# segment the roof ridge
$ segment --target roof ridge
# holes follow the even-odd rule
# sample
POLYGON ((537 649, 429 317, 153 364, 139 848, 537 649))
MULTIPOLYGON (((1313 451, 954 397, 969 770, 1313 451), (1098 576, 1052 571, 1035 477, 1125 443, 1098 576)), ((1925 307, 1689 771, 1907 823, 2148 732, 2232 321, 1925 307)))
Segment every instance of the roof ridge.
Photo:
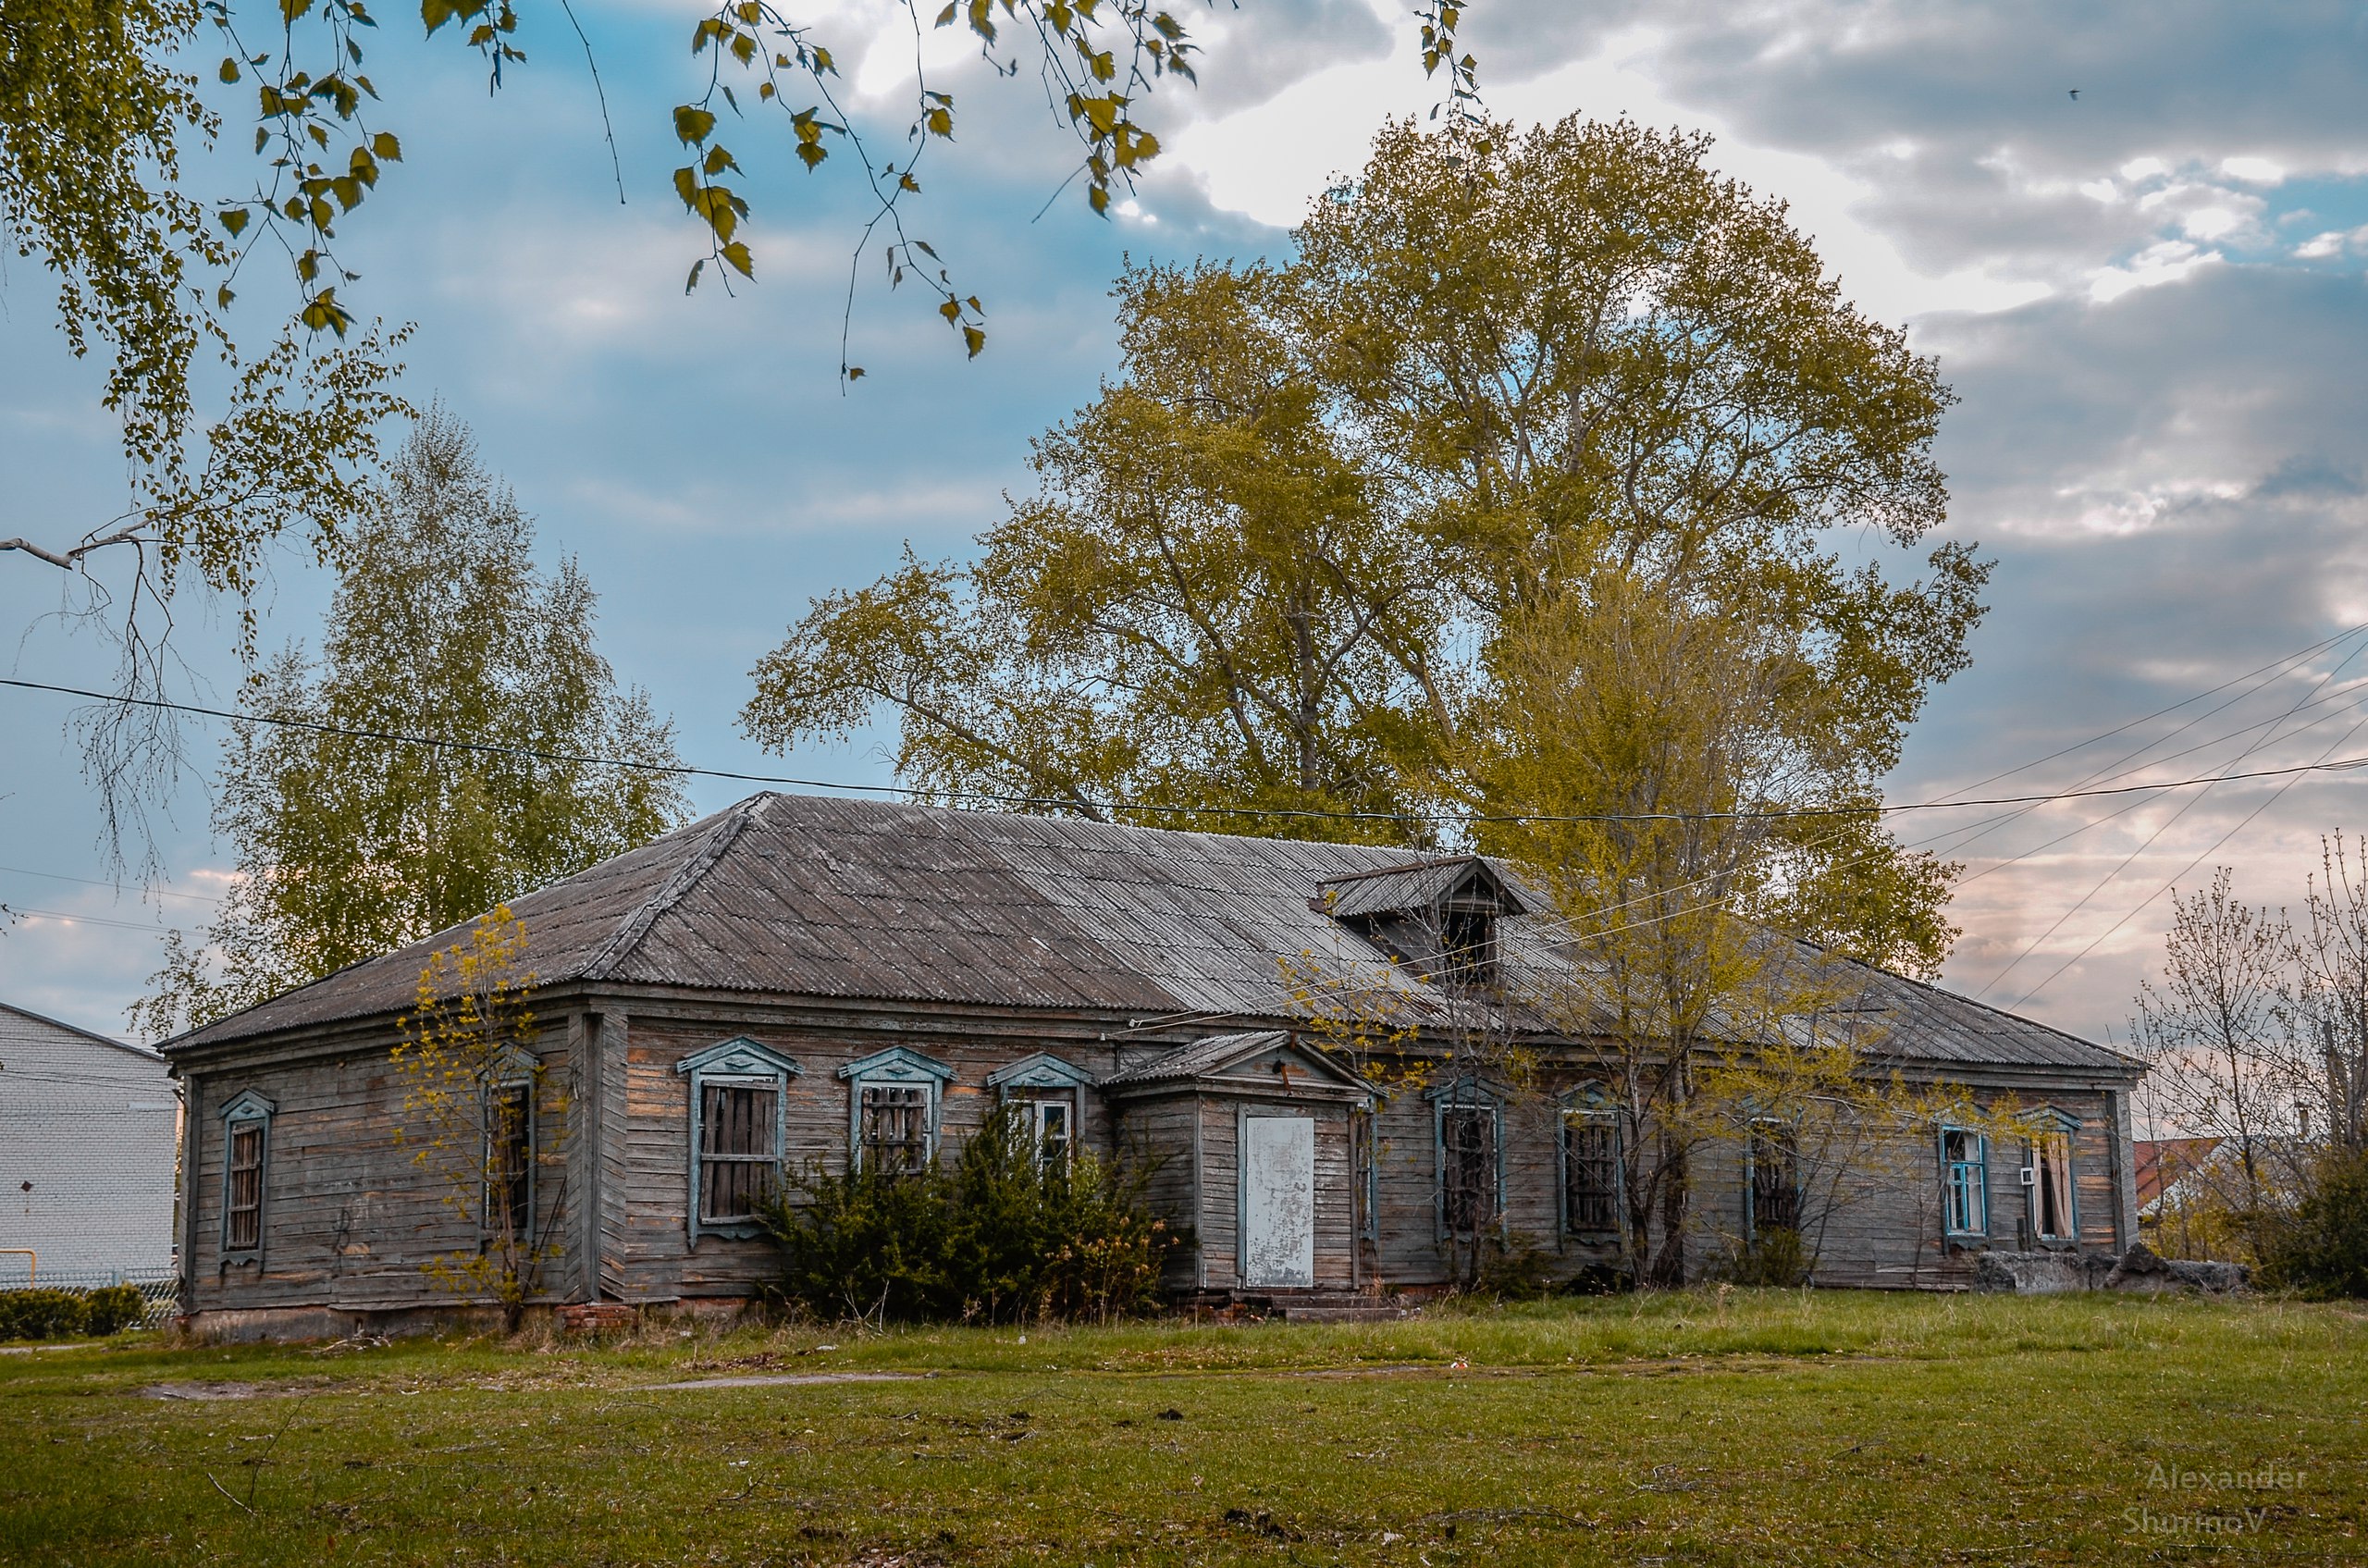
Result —
POLYGON ((759 792, 727 808, 707 835, 706 841, 619 926, 617 932, 578 969, 576 979, 609 979, 608 970, 625 957, 645 939, 655 921, 680 901, 722 859, 749 822, 776 795, 772 792, 759 792))
MULTIPOLYGON (((1318 885, 1327 885, 1337 883, 1364 880, 1476 861, 1486 865, 1487 858, 1475 852, 1417 860, 1318 879, 1318 885)), ((1330 841, 1303 841, 1307 842, 1326 843, 1330 841)))

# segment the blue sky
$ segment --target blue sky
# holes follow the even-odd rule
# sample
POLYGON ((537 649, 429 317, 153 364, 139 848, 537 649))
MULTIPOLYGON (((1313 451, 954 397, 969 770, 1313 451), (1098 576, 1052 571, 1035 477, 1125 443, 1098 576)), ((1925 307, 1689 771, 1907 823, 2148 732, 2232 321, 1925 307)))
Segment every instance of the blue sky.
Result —
MULTIPOLYGON (((1891 784, 1893 799, 1924 799, 2039 759, 2368 620, 2361 434, 2368 406, 2368 12, 2354 5, 1570 4, 1476 0, 1465 23, 1495 112, 1523 119, 1616 113, 1715 133, 1720 167, 1782 198, 1862 309, 1906 327, 1962 397, 1942 433, 1954 534, 2000 561, 1972 669, 1940 693, 1891 784)), ((1362 154, 1383 117, 1430 106, 1403 5, 1383 0, 1254 0, 1187 15, 1208 43, 1200 89, 1166 92, 1150 113, 1170 152, 1133 202, 1104 222, 1071 191, 1031 222, 1072 161, 1031 80, 995 81, 953 37, 925 42, 967 117, 961 143, 934 152, 918 224, 987 304, 990 351, 966 365, 923 299, 858 287, 852 355, 870 375, 845 397, 833 378, 848 250, 863 204, 845 162, 797 174, 781 125, 765 116, 726 134, 752 172, 757 285, 682 294, 698 240, 666 188, 677 156, 665 113, 700 80, 686 47, 694 5, 578 3, 601 67, 629 199, 621 208, 581 48, 563 26, 529 22, 529 64, 491 99, 473 61, 393 12, 371 64, 407 156, 348 228, 357 305, 417 326, 406 389, 458 412, 538 521, 545 550, 577 554, 601 595, 604 651, 678 721, 684 756, 706 766, 779 771, 736 734, 749 668, 814 594, 870 580, 910 540, 924 556, 960 552, 1024 479, 1028 438, 1090 397, 1116 359, 1107 288, 1123 257, 1280 254, 1297 213, 1362 154)), ((2297 903, 2322 832, 2368 825, 2347 775, 2051 806, 1968 839, 1952 983, 2095 1036, 2119 1030, 2166 920, 2161 888, 2229 862, 2248 896, 2297 903)), ((0 902, 33 910, 0 934, 0 997, 107 1030, 155 964, 157 925, 201 923, 228 870, 205 832, 207 739, 158 833, 169 878, 156 895, 100 886, 99 825, 61 732, 63 700, 0 691, 0 902)), ((68 537, 119 509, 124 481, 90 367, 67 358, 37 270, 9 256, 0 291, 0 534, 68 537)), ((2368 754, 2349 644, 2164 743, 2164 777, 2368 754), (2284 725, 2228 735, 2310 696, 2320 703, 2284 725)), ((896 140, 911 43, 879 0, 812 10, 880 146, 896 140)), ((84 685, 105 681, 104 650, 52 621, 54 573, 0 555, 0 617, 15 673, 84 685)), ((2067 787, 2200 712, 2192 707, 1972 793, 2067 787)), ((270 595, 266 641, 314 636, 327 584, 289 560, 270 595)), ((786 772, 885 783, 877 738, 788 759, 786 772)), ((231 689, 202 619, 189 629, 195 691, 231 689)), ((200 175, 231 191, 248 176, 236 123, 200 175)), ((1950 849, 1980 815, 1914 820, 1950 849)), ((261 277, 241 309, 282 304, 261 277)), ((702 809, 741 791, 697 784, 702 809)))

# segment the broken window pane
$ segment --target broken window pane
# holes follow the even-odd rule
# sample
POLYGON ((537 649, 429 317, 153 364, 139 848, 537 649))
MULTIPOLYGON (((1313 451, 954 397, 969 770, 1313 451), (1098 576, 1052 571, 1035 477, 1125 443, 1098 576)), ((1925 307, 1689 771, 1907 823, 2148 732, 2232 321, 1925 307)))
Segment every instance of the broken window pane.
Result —
POLYGON ((488 1099, 487 1183, 484 1216, 487 1231, 522 1237, 530 1229, 532 1159, 532 1088, 526 1083, 514 1083, 500 1086, 488 1099))
POLYGON ((229 1128, 227 1169, 225 1246, 228 1251, 254 1251, 260 1248, 265 1126, 261 1121, 233 1122, 229 1128))
POLYGON ((1790 1129, 1770 1121, 1753 1124, 1749 1136, 1750 1228, 1755 1237, 1774 1229, 1798 1230, 1800 1223, 1800 1197, 1794 1143, 1790 1129))

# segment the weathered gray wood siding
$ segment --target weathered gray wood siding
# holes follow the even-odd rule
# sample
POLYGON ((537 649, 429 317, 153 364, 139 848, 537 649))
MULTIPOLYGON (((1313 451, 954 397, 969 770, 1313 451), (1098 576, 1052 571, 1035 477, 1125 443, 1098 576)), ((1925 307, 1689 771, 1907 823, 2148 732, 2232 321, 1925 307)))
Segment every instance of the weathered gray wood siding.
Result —
MULTIPOLYGON (((684 1058, 723 1040, 745 1036, 794 1059, 802 1070, 789 1084, 785 1104, 785 1162, 793 1172, 813 1163, 844 1171, 849 1156, 854 1088, 836 1074, 843 1066, 900 1044, 944 1063, 956 1075, 941 1088, 939 1157, 950 1157, 995 1109, 1000 1096, 984 1081, 991 1072, 1042 1050, 1092 1073, 1109 1055, 1070 1041, 939 1031, 870 1030, 786 1021, 753 1022, 745 1015, 711 1018, 636 1012, 625 1031, 621 1229, 612 1232, 619 1263, 618 1298, 641 1303, 749 1295, 778 1278, 779 1257, 770 1240, 703 1232, 693 1241, 690 1233, 690 1108, 688 1078, 676 1068, 684 1058)), ((1111 1113, 1100 1095, 1090 1089, 1080 1094, 1079 1145, 1106 1155, 1117 1153, 1111 1113)))
MULTIPOLYGON (((190 1219, 184 1271, 193 1311, 327 1307, 360 1310, 415 1307, 472 1299, 439 1287, 429 1266, 476 1253, 481 1236, 474 1216, 449 1204, 442 1164, 419 1165, 420 1128, 404 1140, 403 1088, 387 1042, 324 1058, 191 1074, 186 1139, 190 1219), (224 1105, 252 1088, 277 1103, 268 1131, 260 1261, 226 1262, 222 1250, 224 1105)), ((534 1234, 551 1238, 563 1255, 545 1261, 537 1300, 565 1299, 571 1272, 564 1256, 567 1145, 571 1122, 562 1029, 546 1038, 539 1057, 545 1065, 537 1098, 534 1234)))
POLYGON ((1262 1116, 1306 1116, 1314 1123, 1314 1288, 1343 1290, 1358 1281, 1349 1113, 1343 1106, 1250 1099, 1233 1093, 1197 1092, 1178 1101, 1190 1106, 1189 1117, 1172 1112, 1164 1134, 1182 1144, 1197 1128, 1199 1178, 1197 1201, 1186 1210, 1198 1240, 1192 1285, 1202 1289, 1232 1290, 1242 1286, 1240 1253, 1240 1121, 1244 1113, 1262 1116))
POLYGON ((1168 1254, 1162 1287, 1173 1292, 1209 1289, 1205 1247, 1199 1208, 1202 1154, 1196 1136, 1201 1117, 1198 1094, 1187 1092, 1128 1103, 1116 1120, 1115 1142, 1118 1158, 1146 1174, 1143 1202, 1153 1215, 1164 1220, 1183 1237, 1183 1243, 1168 1254))

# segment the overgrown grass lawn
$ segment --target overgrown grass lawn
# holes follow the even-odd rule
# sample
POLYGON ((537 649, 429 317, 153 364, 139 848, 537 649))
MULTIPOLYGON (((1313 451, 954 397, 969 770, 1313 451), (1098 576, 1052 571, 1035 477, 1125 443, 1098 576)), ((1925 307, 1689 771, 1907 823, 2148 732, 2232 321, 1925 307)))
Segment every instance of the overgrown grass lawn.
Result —
POLYGON ((645 1332, 619 1346, 419 1340, 377 1347, 170 1349, 151 1340, 0 1356, 0 1559, 21 1563, 1904 1563, 2368 1562, 2368 1315, 2343 1307, 2090 1298, 2013 1299, 1739 1291, 1567 1302, 1374 1326, 923 1331, 858 1338, 833 1331, 645 1332))

